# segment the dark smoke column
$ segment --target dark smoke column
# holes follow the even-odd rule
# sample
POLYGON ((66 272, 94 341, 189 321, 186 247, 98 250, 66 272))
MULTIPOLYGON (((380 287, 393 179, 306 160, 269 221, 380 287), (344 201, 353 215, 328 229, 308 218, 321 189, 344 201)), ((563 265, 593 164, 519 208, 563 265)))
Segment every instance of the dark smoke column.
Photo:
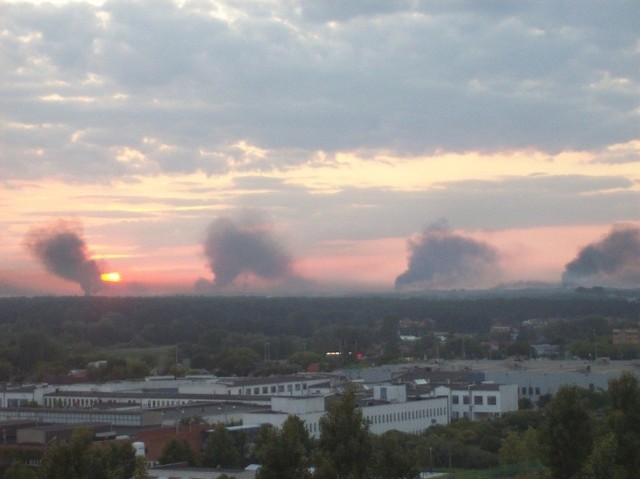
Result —
POLYGON ((82 238, 80 226, 61 220, 50 225, 38 228, 31 229, 26 236, 25 243, 30 252, 45 266, 46 270, 59 277, 78 283, 86 295, 96 293, 101 287, 100 271, 97 263, 89 258, 85 242, 82 238))
POLYGON ((565 271, 562 276, 562 284, 567 285, 572 285, 588 283, 599 283, 614 286, 640 286, 640 228, 625 226, 616 226, 604 238, 585 247, 580 251, 577 257, 565 266, 565 271))
POLYGON ((209 226, 204 244, 204 251, 215 278, 214 285, 215 289, 223 288, 233 282, 240 274, 249 273, 265 279, 281 280, 289 278, 291 274, 291 258, 268 230, 259 225, 240 225, 228 218, 220 218, 213 221, 209 226))
POLYGON ((449 288, 485 287, 498 276, 498 254, 491 246, 467 237, 452 233, 445 222, 443 221, 428 226, 419 237, 408 240, 408 246, 409 254, 407 270, 396 278, 395 285, 397 289, 412 288, 432 288, 436 289, 449 288))

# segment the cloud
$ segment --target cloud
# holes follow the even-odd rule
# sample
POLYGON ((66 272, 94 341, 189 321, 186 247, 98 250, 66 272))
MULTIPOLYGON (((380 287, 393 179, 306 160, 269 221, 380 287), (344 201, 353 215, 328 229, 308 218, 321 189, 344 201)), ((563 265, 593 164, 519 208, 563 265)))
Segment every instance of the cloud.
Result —
POLYGON ((498 255, 494 248, 488 245, 470 238, 451 232, 445 222, 439 222, 429 226, 416 238, 410 239, 408 243, 409 254, 407 270, 396 278, 395 284, 397 289, 417 289, 474 288, 485 287, 496 279, 498 271, 498 255))
POLYGON ((264 2, 106 2, 101 6, 70 2, 65 5, 6 3, 0 6, 3 33, 3 131, 7 131, 2 172, 10 177, 40 177, 48 175, 99 178, 127 177, 143 173, 202 171, 212 175, 247 168, 276 170, 305 163, 316 152, 354 151, 363 148, 422 154, 426 152, 537 148, 543 151, 597 149, 637 139, 638 123, 637 27, 632 20, 639 14, 633 2, 596 3, 559 15, 556 3, 534 2, 499 7, 453 2, 264 2), (257 157, 236 151, 242 142, 264 149, 265 156, 257 157))
POLYGON ((25 237, 25 244, 33 256, 40 261, 49 272, 61 278, 78 283, 85 294, 92 294, 98 292, 102 286, 102 282, 100 278, 101 272, 97 262, 89 258, 86 244, 82 236, 80 224, 60 220, 47 226, 32 228, 25 237))
POLYGON ((570 285, 582 284, 591 285, 628 286, 640 286, 640 228, 622 225, 613 227, 607 235, 598 241, 590 244, 583 248, 573 260, 566 265, 562 278, 563 284, 570 285))
MULTIPOLYGON (((240 276, 245 274, 257 276, 261 279, 283 281, 292 277, 292 259, 283 246, 276 238, 267 226, 256 217, 245 217, 238 221, 226 217, 222 217, 215 220, 209 225, 204 245, 204 252, 214 276, 213 287, 218 290, 227 287, 240 276)), ((202 291, 202 281, 198 280, 197 291, 202 291)))

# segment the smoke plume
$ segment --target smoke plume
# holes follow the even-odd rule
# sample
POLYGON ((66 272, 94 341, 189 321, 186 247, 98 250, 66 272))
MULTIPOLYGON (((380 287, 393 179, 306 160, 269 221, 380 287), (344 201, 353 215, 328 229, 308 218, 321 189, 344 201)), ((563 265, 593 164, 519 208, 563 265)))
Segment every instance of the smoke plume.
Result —
POLYGON ((50 273, 67 280, 74 281, 80 285, 86 295, 98 292, 102 284, 100 277, 101 273, 97 263, 89 258, 87 247, 83 238, 80 225, 67 221, 61 220, 46 226, 31 229, 26 235, 25 244, 34 257, 38 259, 50 273))
POLYGON ((637 286, 640 282, 640 228, 628 226, 614 226, 610 232, 599 241, 589 244, 579 252, 577 257, 565 266, 565 271, 562 276, 562 281, 565 285, 588 284, 595 283, 614 286, 637 286))
POLYGON ((210 224, 204 244, 204 251, 212 271, 215 277, 213 285, 216 289, 222 288, 234 282, 236 278, 242 274, 251 274, 267 280, 281 280, 289 278, 291 273, 291 259, 283 247, 266 227, 255 221, 245 221, 246 224, 237 224, 234 220, 227 218, 218 218, 210 224))
POLYGON ((491 246, 467 237, 452 233, 445 222, 441 221, 427 227, 417 238, 409 239, 408 244, 409 255, 408 262, 408 269, 397 277, 395 282, 396 288, 429 288, 433 289, 452 288, 482 287, 487 286, 487 282, 494 279, 497 275, 498 254, 491 246))

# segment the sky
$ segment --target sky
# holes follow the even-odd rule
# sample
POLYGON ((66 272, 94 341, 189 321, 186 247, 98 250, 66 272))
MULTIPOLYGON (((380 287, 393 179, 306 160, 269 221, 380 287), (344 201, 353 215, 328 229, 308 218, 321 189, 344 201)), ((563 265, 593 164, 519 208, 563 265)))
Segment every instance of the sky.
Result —
POLYGON ((25 1, 0 2, 0 295, 305 294, 475 288, 541 283, 640 287, 640 3, 629 1, 504 1, 337 0, 25 1))

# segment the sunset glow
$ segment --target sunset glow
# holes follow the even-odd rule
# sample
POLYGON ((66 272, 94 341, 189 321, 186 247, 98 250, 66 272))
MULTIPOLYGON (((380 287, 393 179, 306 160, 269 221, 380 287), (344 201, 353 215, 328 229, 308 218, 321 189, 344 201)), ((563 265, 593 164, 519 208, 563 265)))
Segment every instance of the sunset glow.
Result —
POLYGON ((601 251, 602 258, 623 258, 625 266, 609 274, 610 264, 594 272, 576 265, 577 283, 636 286, 635 246, 640 242, 640 60, 635 19, 640 17, 638 2, 596 3, 574 15, 560 15, 545 2, 520 2, 489 9, 481 2, 292 2, 271 0, 256 8, 252 2, 154 2, 55 1, 13 0, 2 5, 3 80, 0 86, 1 117, 0 240, 3 244, 0 295, 83 294, 107 295, 296 293, 399 290, 398 277, 410 288, 481 288, 527 281, 557 285, 585 247, 625 244, 625 250, 601 251), (622 227, 624 242, 606 241, 622 227), (149 40, 149 30, 163 33, 149 40))

